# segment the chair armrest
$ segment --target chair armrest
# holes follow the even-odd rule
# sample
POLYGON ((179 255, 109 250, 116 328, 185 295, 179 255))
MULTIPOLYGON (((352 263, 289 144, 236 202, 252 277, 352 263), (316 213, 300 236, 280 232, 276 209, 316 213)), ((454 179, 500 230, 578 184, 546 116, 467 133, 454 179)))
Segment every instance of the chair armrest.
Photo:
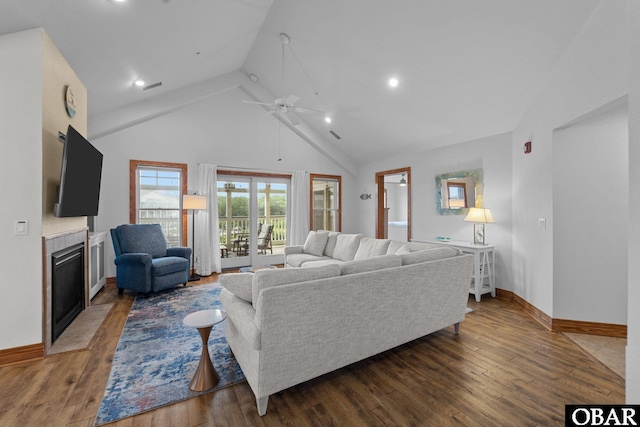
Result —
POLYGON ((191 257, 192 249, 188 247, 183 247, 179 246, 177 247, 171 247, 167 248, 167 256, 184 257, 182 258, 188 259, 191 257))
POLYGON ((284 248, 284 252, 285 256, 288 255, 294 254, 303 253, 303 245, 295 245, 293 246, 287 246, 284 248))
POLYGON ((133 265, 138 264, 151 265, 152 261, 152 257, 148 254, 144 253, 125 253, 117 257, 116 257, 114 261, 115 265, 133 265))

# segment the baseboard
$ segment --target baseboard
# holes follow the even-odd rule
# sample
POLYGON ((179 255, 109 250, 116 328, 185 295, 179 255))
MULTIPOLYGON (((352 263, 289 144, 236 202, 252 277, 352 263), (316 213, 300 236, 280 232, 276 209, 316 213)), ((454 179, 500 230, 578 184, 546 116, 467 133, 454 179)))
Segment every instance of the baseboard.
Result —
POLYGON ((561 319, 554 319, 531 304, 513 292, 497 288, 496 291, 496 298, 511 301, 550 331, 559 332, 566 332, 605 336, 621 338, 626 338, 627 334, 627 326, 625 325, 602 323, 561 319))
POLYGON ((0 351, 0 366, 4 366, 19 363, 43 359, 44 357, 44 343, 39 343, 30 345, 1 350, 0 351))
POLYGON ((614 324, 580 321, 561 319, 553 319, 552 326, 553 331, 595 335, 599 335, 620 338, 627 338, 627 325, 614 324))

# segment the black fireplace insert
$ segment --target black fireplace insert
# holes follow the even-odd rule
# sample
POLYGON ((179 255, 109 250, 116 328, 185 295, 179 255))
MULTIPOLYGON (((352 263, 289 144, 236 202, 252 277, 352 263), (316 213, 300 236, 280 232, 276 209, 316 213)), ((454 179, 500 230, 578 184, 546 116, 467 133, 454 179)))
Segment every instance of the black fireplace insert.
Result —
POLYGON ((85 286, 84 285, 84 243, 81 243, 52 254, 52 344, 71 323, 85 308, 84 299, 85 286))

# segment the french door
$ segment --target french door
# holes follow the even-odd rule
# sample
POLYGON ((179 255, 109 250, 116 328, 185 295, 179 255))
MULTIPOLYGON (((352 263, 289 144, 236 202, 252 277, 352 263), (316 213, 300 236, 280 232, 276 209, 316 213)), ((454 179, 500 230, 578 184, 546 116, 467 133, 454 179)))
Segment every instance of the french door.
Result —
POLYGON ((226 175, 221 172, 218 176, 217 188, 220 244, 222 257, 221 263, 222 269, 283 263, 283 255, 286 242, 287 204, 289 198, 290 178, 279 176, 253 176, 245 174, 226 175))

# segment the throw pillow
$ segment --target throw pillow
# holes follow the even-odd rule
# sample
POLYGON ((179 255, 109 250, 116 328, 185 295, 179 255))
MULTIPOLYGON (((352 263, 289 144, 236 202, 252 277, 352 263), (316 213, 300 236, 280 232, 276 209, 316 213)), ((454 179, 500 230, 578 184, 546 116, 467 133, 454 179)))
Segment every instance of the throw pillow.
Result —
POLYGON ((354 259, 355 260, 363 259, 378 256, 385 255, 388 247, 390 243, 390 240, 385 239, 365 238, 361 238, 357 251, 355 254, 354 259))
POLYGON ((330 231, 329 234, 326 246, 324 251, 324 255, 333 258, 333 256, 335 248, 337 241, 337 236, 341 234, 340 232, 330 231))
POLYGON ((310 231, 306 240, 303 247, 303 252, 309 254, 318 256, 322 256, 326 246, 329 235, 329 231, 310 231))
POLYGON ((230 273, 226 274, 219 275, 219 281, 223 287, 238 297, 250 303, 252 300, 252 287, 253 273, 230 273))
POLYGON ((353 260, 358 248, 362 235, 360 234, 341 234, 337 236, 336 245, 334 250, 333 257, 334 259, 338 259, 344 261, 349 261, 353 260))

